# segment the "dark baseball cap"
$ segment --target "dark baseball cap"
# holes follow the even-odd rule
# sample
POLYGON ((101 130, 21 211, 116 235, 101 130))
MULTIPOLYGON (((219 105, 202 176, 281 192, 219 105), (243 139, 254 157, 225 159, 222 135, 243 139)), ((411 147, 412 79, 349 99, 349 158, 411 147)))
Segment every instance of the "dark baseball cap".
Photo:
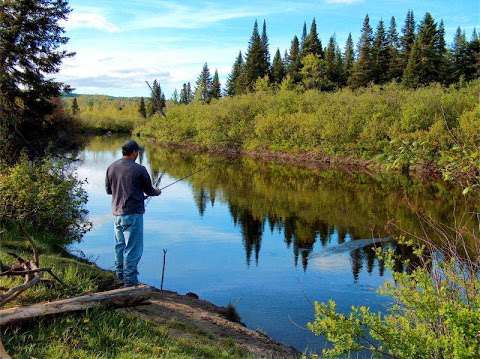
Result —
POLYGON ((132 154, 133 152, 137 152, 140 151, 141 148, 136 141, 132 140, 128 140, 122 147, 122 154, 126 156, 132 154))

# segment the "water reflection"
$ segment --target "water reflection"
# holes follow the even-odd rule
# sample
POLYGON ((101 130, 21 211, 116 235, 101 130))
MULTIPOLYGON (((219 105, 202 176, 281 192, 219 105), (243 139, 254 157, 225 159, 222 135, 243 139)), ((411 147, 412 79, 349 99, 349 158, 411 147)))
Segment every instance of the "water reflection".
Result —
MULTIPOLYGON (((158 257, 163 247, 169 247, 169 258, 166 283, 169 289, 185 292, 192 291, 219 305, 235 302, 243 321, 251 328, 260 328, 276 339, 302 350, 321 348, 324 341, 299 328, 313 318, 312 300, 336 299, 340 310, 348 310, 351 305, 368 305, 373 310, 383 310, 389 300, 375 294, 375 290, 390 274, 385 268, 385 264, 375 256, 375 246, 392 248, 404 257, 411 257, 410 249, 394 244, 391 222, 404 231, 423 235, 416 212, 420 211, 435 221, 448 225, 463 217, 464 226, 472 228, 474 221, 468 214, 475 208, 474 204, 466 202, 460 192, 440 183, 425 184, 409 178, 385 174, 376 176, 331 170, 316 170, 256 161, 248 158, 232 159, 162 149, 147 144, 141 160, 155 178, 162 178, 162 186, 203 168, 198 174, 167 189, 161 197, 149 202, 145 219, 145 250, 140 269, 141 281, 158 286, 158 257)), ((119 149, 124 139, 95 138, 81 154, 83 161, 79 169, 80 175, 88 177, 89 207, 95 226, 79 247, 87 254, 99 258, 98 264, 109 268, 113 262, 109 199, 104 193, 104 171, 110 163, 121 155, 119 149)), ((410 270, 399 261, 395 264, 397 270, 410 270)))

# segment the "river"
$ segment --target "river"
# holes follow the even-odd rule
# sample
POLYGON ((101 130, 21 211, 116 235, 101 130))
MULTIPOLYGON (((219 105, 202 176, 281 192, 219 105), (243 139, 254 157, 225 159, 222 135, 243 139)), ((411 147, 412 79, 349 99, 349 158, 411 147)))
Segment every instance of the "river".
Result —
MULTIPOLYGON (((163 249, 168 249, 165 279, 165 288, 182 293, 192 292, 218 305, 233 304, 247 327, 261 330, 276 340, 295 347, 301 351, 319 351, 324 344, 323 338, 313 336, 305 327, 314 317, 313 302, 334 299, 340 310, 347 311, 353 305, 367 305, 373 310, 386 311, 390 299, 378 295, 376 289, 392 276, 375 257, 371 243, 372 238, 380 239, 382 246, 390 246, 399 252, 405 251, 390 241, 391 223, 405 231, 417 232, 420 220, 412 208, 419 209, 439 223, 449 224, 472 209, 458 190, 454 190, 442 183, 428 183, 390 174, 372 175, 335 170, 316 170, 257 161, 247 158, 233 160, 201 154, 190 154, 148 146, 139 160, 155 178, 163 174, 161 185, 165 185, 198 169, 207 168, 192 177, 165 190, 162 196, 149 201, 145 218, 145 237, 144 254, 139 267, 141 281, 156 286, 160 285, 163 249)), ((125 139, 112 137, 94 137, 79 155, 78 175, 88 180, 86 186, 89 196, 88 208, 93 228, 75 248, 104 268, 112 269, 114 258, 110 198, 104 191, 105 171, 109 164, 121 156, 120 146, 125 139)))

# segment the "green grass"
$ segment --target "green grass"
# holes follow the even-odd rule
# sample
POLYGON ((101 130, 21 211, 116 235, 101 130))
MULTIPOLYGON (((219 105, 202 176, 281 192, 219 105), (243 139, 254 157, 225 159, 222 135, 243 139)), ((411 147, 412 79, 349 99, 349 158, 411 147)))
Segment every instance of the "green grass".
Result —
MULTIPOLYGON (((1 336, 7 351, 14 358, 161 358, 241 358, 246 356, 230 339, 219 339, 186 324, 174 321, 158 324, 138 318, 122 311, 95 309, 84 312, 42 319, 28 322, 22 325, 2 328, 1 336)), ((43 301, 59 299, 94 291, 110 289, 113 283, 113 274, 102 270, 94 265, 63 253, 45 252, 46 248, 41 248, 42 253, 40 260, 42 267, 50 267, 66 283, 66 287, 57 284, 39 285, 25 292, 8 306, 19 305, 26 305, 43 301)), ((26 241, 14 241, 18 234, 5 231, 0 238, 0 260, 5 264, 10 264, 15 260, 6 252, 13 251, 26 259, 32 257, 26 241)), ((0 286, 10 287, 21 282, 21 279, 0 278, 0 286)))

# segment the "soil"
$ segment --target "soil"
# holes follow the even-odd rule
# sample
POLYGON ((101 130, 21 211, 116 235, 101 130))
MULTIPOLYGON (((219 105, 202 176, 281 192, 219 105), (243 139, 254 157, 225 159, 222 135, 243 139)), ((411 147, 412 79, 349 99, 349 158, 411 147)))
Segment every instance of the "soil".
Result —
MULTIPOLYGON (((174 292, 167 291, 159 292, 154 292, 148 304, 135 307, 121 309, 144 319, 158 323, 165 323, 173 320, 184 324, 210 336, 219 339, 233 339, 235 344, 256 358, 299 358, 301 354, 295 349, 276 342, 261 332, 249 329, 241 323, 232 321, 227 318, 231 310, 225 308, 216 306, 211 303, 204 300, 198 299, 193 295, 180 295, 174 292)), ((189 337, 189 333, 179 330, 174 333, 175 336, 182 336, 189 337)))

